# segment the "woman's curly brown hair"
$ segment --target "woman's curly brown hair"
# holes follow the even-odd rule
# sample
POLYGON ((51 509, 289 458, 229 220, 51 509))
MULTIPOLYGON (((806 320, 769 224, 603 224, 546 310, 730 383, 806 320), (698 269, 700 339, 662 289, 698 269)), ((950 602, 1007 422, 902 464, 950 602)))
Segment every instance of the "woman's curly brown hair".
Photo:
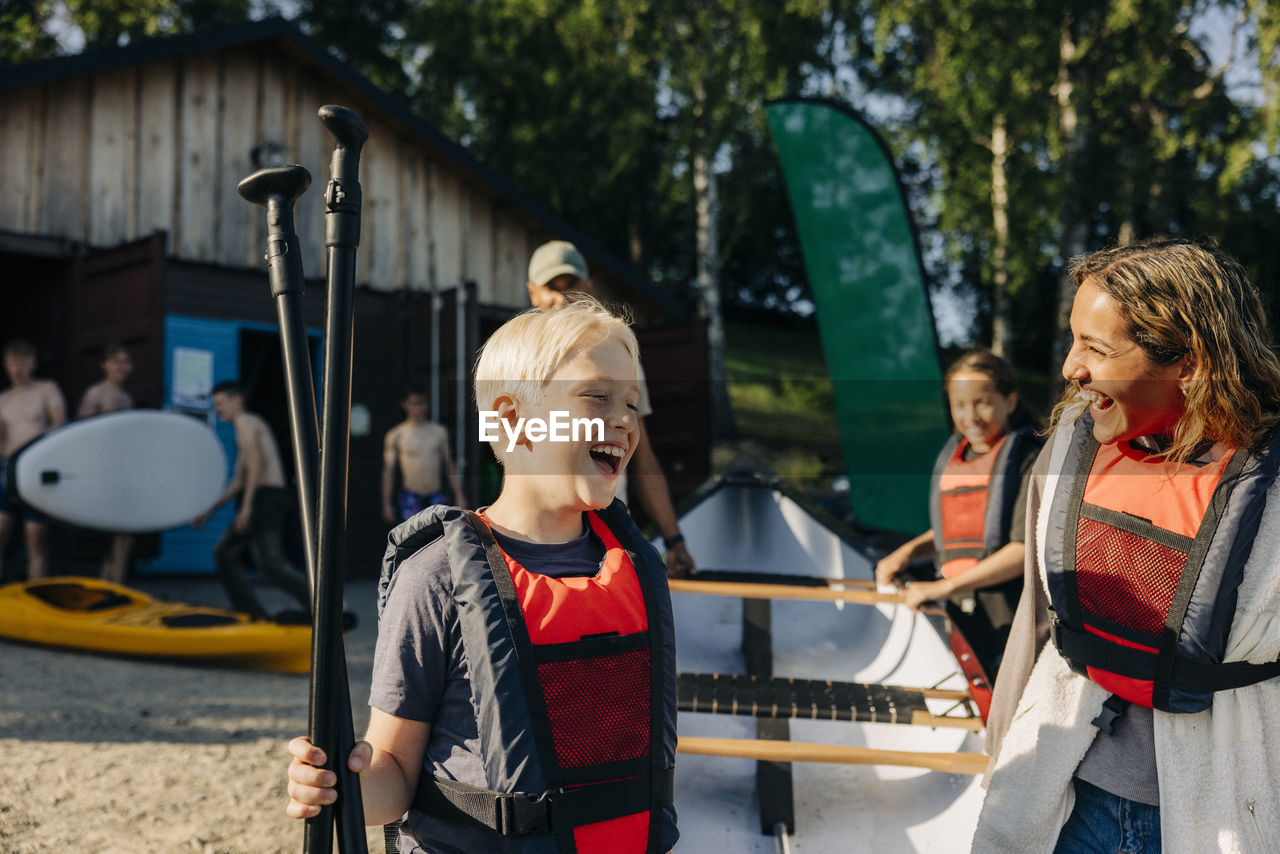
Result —
MULTIPOLYGON (((1205 440, 1219 441, 1233 447, 1256 447, 1280 421, 1280 361, 1272 349, 1264 310, 1256 289, 1241 266, 1218 248, 1173 238, 1122 246, 1073 259, 1068 270, 1078 288, 1087 279, 1119 304, 1129 320, 1128 334, 1155 364, 1167 365, 1189 355, 1194 372, 1186 393, 1186 409, 1174 429, 1172 444, 1163 455, 1174 461, 1186 461, 1205 440)), ((1051 424, 1056 426, 1064 411, 1082 404, 1078 386, 1071 384, 1051 415, 1051 424)))

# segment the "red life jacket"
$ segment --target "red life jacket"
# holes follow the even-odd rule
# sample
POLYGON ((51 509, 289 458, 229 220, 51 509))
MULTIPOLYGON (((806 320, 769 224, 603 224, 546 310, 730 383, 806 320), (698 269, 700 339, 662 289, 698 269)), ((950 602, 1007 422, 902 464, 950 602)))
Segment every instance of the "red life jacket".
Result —
MULTIPOLYGON (((499 549, 485 521, 473 514, 446 520, 430 534, 448 537, 460 626, 467 657, 488 789, 479 789, 452 781, 423 779, 414 801, 417 809, 448 818, 478 821, 505 836, 519 838, 512 849, 531 854, 644 854, 669 850, 677 837, 671 810, 674 758, 674 668, 670 603, 661 562, 633 528, 622 530, 626 510, 615 508, 586 514, 593 531, 607 547, 604 562, 596 576, 556 578, 529 571, 499 549)), ((421 537, 401 542, 397 555, 422 547, 421 537)))
POLYGON ((971 443, 956 433, 940 453, 935 464, 930 495, 930 516, 934 534, 935 560, 941 576, 951 578, 971 568, 984 558, 1009 542, 1013 505, 1019 492, 1023 459, 1039 450, 1040 443, 1032 431, 1026 428, 1004 434, 990 450, 968 461, 963 458, 971 443))
POLYGON ((1124 443, 1101 446, 1092 437, 1092 422, 1087 413, 1077 419, 1062 473, 1074 475, 1070 491, 1060 490, 1050 504, 1049 537, 1044 546, 1056 646, 1074 668, 1123 700, 1164 711, 1195 712, 1211 706, 1213 692, 1248 684, 1280 673, 1275 666, 1222 661, 1240 582, 1276 466, 1274 447, 1259 457, 1244 451, 1231 451, 1214 461, 1190 461, 1176 468, 1124 443))
MULTIPOLYGON (((633 563, 616 539, 595 514, 588 514, 592 528, 606 545, 606 557, 598 576, 557 578, 529 572, 511 557, 503 553, 534 654, 557 764, 565 775, 564 786, 589 786, 603 769, 623 762, 647 759, 649 752, 652 665, 645 602, 633 563), (594 649, 605 638, 613 652, 594 649)), ((573 827, 576 850, 582 854, 643 854, 647 849, 649 810, 573 827)))

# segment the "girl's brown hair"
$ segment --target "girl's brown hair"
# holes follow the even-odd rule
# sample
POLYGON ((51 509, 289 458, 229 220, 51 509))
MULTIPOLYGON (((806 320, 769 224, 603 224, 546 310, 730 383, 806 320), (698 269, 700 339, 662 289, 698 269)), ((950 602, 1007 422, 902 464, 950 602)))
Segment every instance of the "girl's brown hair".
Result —
MULTIPOLYGON (((1186 392, 1186 407, 1164 456, 1177 462, 1186 461, 1205 440, 1220 441, 1233 447, 1256 447, 1280 421, 1280 363, 1272 349, 1264 310, 1257 292, 1241 266, 1218 248, 1182 240, 1159 240, 1123 246, 1074 259, 1068 268, 1077 288, 1087 279, 1119 304, 1129 323, 1128 334, 1154 364, 1169 365, 1188 355, 1194 371, 1186 392)), ((1051 424, 1057 424, 1064 411, 1083 402, 1078 386, 1072 383, 1052 413, 1051 424)))

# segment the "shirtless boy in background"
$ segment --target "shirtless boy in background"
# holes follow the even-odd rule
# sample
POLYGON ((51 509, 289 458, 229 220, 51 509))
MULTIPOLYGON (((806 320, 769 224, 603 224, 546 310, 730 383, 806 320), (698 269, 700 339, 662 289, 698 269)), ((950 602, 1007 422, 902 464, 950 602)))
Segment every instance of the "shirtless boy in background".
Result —
POLYGON ((311 609, 307 577, 288 559, 285 547, 285 533, 292 507, 292 491, 286 486, 279 449, 269 425, 262 417, 245 409, 244 390, 236 381, 224 381, 213 387, 212 395, 216 413, 220 419, 232 425, 235 433, 236 459, 232 479, 220 497, 191 524, 199 529, 216 510, 239 495, 239 509, 232 523, 220 538, 214 550, 217 574, 235 610, 247 613, 256 619, 269 619, 268 614, 258 598, 248 574, 251 562, 263 579, 274 584, 296 600, 305 615, 311 609))
MULTIPOLYGON (((82 398, 77 411, 77 418, 83 418, 111 412, 133 409, 134 400, 124 386, 133 369, 133 362, 130 353, 123 345, 112 343, 105 347, 100 365, 104 378, 89 388, 82 398)), ((125 583, 134 538, 127 534, 115 534, 104 558, 101 568, 101 578, 119 584, 125 583)))
POLYGON ((132 409, 134 405, 133 399, 124 386, 134 367, 130 352, 122 345, 112 343, 105 347, 100 367, 103 373, 103 379, 89 388, 82 398, 77 411, 77 419, 109 412, 132 409))
POLYGON ((410 384, 400 402, 407 418, 389 430, 384 439, 381 487, 384 520, 389 524, 399 524, 429 506, 444 503, 465 507, 467 503, 448 449, 448 433, 444 427, 429 420, 429 407, 426 389, 417 384, 410 384), (445 481, 453 492, 452 499, 444 491, 445 481))
MULTIPOLYGON (((11 385, 0 396, 0 472, 6 459, 24 445, 66 420, 66 404, 56 382, 35 378, 36 352, 34 345, 24 339, 13 339, 5 345, 3 358, 4 368, 11 385)), ((3 578, 3 556, 18 517, 24 520, 27 560, 27 577, 31 580, 49 575, 47 549, 45 539, 46 523, 29 509, 13 507, 4 489, 0 489, 0 578, 3 578)))

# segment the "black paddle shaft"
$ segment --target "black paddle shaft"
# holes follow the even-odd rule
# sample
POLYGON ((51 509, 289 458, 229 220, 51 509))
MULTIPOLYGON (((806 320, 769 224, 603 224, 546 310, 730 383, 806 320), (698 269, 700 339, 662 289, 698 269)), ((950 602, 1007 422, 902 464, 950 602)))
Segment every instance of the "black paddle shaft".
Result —
MULTIPOLYGON (((318 587, 317 492, 316 485, 319 455, 319 437, 307 335, 301 300, 305 291, 300 249, 293 218, 293 205, 310 184, 310 175, 301 165, 263 169, 240 182, 239 192, 245 199, 268 209, 268 272, 277 311, 283 355, 307 571, 314 610, 318 587)), ((362 800, 359 796, 358 779, 346 769, 345 757, 355 741, 344 655, 338 655, 331 702, 317 704, 312 691, 309 734, 313 743, 324 748, 329 760, 325 765, 339 774, 339 790, 350 794, 362 826, 362 800), (337 731, 317 734, 315 723, 316 716, 337 721, 337 731)), ((329 852, 332 848, 333 807, 324 807, 320 816, 308 821, 304 850, 329 852)), ((362 831, 357 845, 340 838, 342 851, 364 852, 362 831)), ((313 669, 317 634, 313 631, 313 669)))
POLYGON ((315 595, 315 540, 316 475, 319 453, 319 441, 308 344, 302 304, 304 282, 300 248, 294 225, 293 205, 311 183, 311 176, 303 166, 291 165, 259 170, 240 182, 238 190, 242 197, 267 209, 268 237, 266 257, 272 294, 275 299, 289 404, 290 425, 303 528, 306 564, 313 602, 315 595))
MULTIPOLYGON (((362 798, 358 777, 347 770, 345 760, 355 739, 342 737, 352 730, 341 623, 346 530, 355 268, 360 229, 362 193, 358 177, 360 152, 369 135, 366 125, 356 113, 342 106, 327 105, 320 108, 319 118, 335 139, 330 178, 325 194, 325 239, 327 250, 327 298, 317 534, 317 569, 315 593, 311 700, 313 733, 326 744, 337 735, 339 790, 337 821, 339 847, 343 854, 366 854, 362 798)), ((310 854, 330 854, 324 839, 317 839, 315 846, 304 849, 310 854)))

